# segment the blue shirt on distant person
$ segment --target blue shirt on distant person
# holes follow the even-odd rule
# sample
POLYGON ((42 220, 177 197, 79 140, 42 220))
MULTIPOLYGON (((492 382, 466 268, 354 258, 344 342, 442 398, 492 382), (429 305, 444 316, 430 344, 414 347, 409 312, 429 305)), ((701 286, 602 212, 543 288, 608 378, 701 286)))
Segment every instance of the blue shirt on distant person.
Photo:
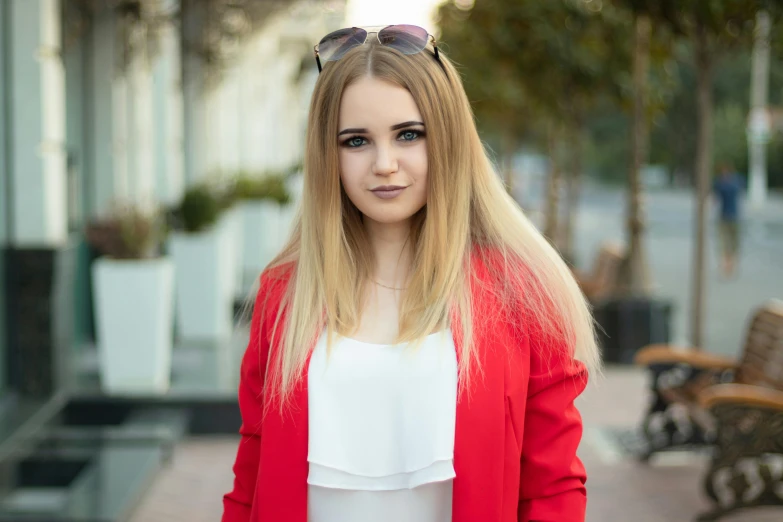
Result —
POLYGON ((739 202, 743 188, 743 183, 741 178, 736 172, 726 171, 720 175, 714 184, 714 191, 717 197, 720 208, 720 219, 726 221, 737 221, 739 218, 739 202))

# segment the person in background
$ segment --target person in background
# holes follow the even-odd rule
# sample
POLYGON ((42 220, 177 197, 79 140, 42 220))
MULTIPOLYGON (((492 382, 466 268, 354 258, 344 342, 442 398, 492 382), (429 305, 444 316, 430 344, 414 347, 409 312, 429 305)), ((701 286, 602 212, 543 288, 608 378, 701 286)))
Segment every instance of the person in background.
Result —
POLYGON ((720 168, 719 174, 714 184, 714 191, 719 209, 718 216, 719 221, 718 225, 721 251, 721 269, 724 276, 729 277, 733 276, 736 269, 739 246, 740 199, 743 189, 743 181, 730 164, 723 164, 720 168))

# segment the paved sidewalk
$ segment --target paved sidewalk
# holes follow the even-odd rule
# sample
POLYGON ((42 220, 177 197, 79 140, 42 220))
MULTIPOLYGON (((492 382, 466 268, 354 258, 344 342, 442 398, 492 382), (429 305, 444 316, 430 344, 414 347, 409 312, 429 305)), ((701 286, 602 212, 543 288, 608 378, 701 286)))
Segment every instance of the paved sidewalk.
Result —
MULTIPOLYGON (((588 468, 588 522, 688 522, 709 506, 701 491, 701 478, 705 463, 703 456, 687 455, 654 460, 649 466, 638 463, 624 454, 620 448, 602 434, 605 428, 632 428, 637 422, 646 403, 645 376, 640 370, 633 368, 608 368, 603 379, 592 384, 578 402, 585 424, 585 434, 579 454, 588 468)), ((178 447, 172 465, 161 473, 134 515, 132 522, 215 522, 220 520, 222 495, 232 487, 232 466, 238 438, 189 439, 178 447)), ((749 511, 725 518, 723 522, 780 522, 783 518, 783 508, 749 511)))

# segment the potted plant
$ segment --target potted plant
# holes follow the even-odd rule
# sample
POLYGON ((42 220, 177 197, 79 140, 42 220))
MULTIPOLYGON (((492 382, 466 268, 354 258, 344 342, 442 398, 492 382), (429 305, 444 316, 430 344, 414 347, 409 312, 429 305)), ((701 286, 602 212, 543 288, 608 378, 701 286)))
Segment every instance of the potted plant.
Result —
POLYGON ((220 218, 226 207, 217 188, 204 184, 189 188, 173 212, 173 229, 169 236, 169 247, 176 269, 176 321, 178 334, 181 339, 210 341, 229 338, 232 328, 234 288, 234 253, 229 229, 221 225, 220 218))
POLYGON ((243 263, 242 267, 244 282, 254 279, 280 251, 284 237, 281 228, 284 223, 280 208, 290 203, 290 194, 287 188, 285 174, 269 173, 261 176, 240 175, 234 185, 235 196, 240 203, 242 216, 243 246, 243 263))
POLYGON ((169 389, 172 357, 174 267, 170 259, 161 253, 161 245, 166 233, 162 212, 155 210, 150 211, 130 205, 116 205, 111 215, 88 223, 85 230, 86 240, 101 255, 92 263, 93 301, 95 305, 96 329, 102 389, 111 394, 162 393, 169 389))

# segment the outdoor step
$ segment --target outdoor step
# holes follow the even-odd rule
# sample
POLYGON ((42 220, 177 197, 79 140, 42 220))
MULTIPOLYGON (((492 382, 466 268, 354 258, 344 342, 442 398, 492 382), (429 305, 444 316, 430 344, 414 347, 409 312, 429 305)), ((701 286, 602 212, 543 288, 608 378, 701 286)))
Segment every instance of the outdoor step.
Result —
POLYGON ((47 433, 45 443, 52 445, 67 443, 76 446, 99 444, 108 441, 126 444, 136 444, 141 445, 158 443, 164 452, 164 461, 169 459, 176 443, 187 434, 191 417, 190 410, 183 408, 162 407, 158 408, 139 408, 131 411, 124 415, 115 416, 112 423, 96 424, 101 417, 106 420, 106 416, 92 415, 92 410, 78 411, 78 405, 71 404, 66 410, 62 424, 54 425, 47 433))
POLYGON ((0 499, 0 522, 113 522, 126 519, 137 504, 160 469, 164 457, 162 448, 160 444, 132 445, 114 441, 105 441, 98 446, 73 446, 60 443, 59 447, 43 447, 15 465, 10 474, 14 481, 12 489, 0 499))
POLYGON ((140 433, 149 433, 167 438, 181 438, 187 430, 189 419, 189 413, 185 408, 165 407, 143 407, 132 409, 124 414, 120 413, 118 422, 106 422, 99 418, 90 418, 94 412, 90 407, 71 403, 66 410, 62 425, 55 428, 62 433, 71 433, 97 430, 107 434, 114 434, 118 435, 140 433))
POLYGON ((169 462, 175 446, 187 433, 190 421, 190 410, 186 408, 146 406, 108 409, 71 403, 36 437, 31 449, 20 453, 3 463, 3 475, 9 478, 7 489, 0 496, 0 521, 111 522, 124 519, 135 506, 161 467, 169 462))

